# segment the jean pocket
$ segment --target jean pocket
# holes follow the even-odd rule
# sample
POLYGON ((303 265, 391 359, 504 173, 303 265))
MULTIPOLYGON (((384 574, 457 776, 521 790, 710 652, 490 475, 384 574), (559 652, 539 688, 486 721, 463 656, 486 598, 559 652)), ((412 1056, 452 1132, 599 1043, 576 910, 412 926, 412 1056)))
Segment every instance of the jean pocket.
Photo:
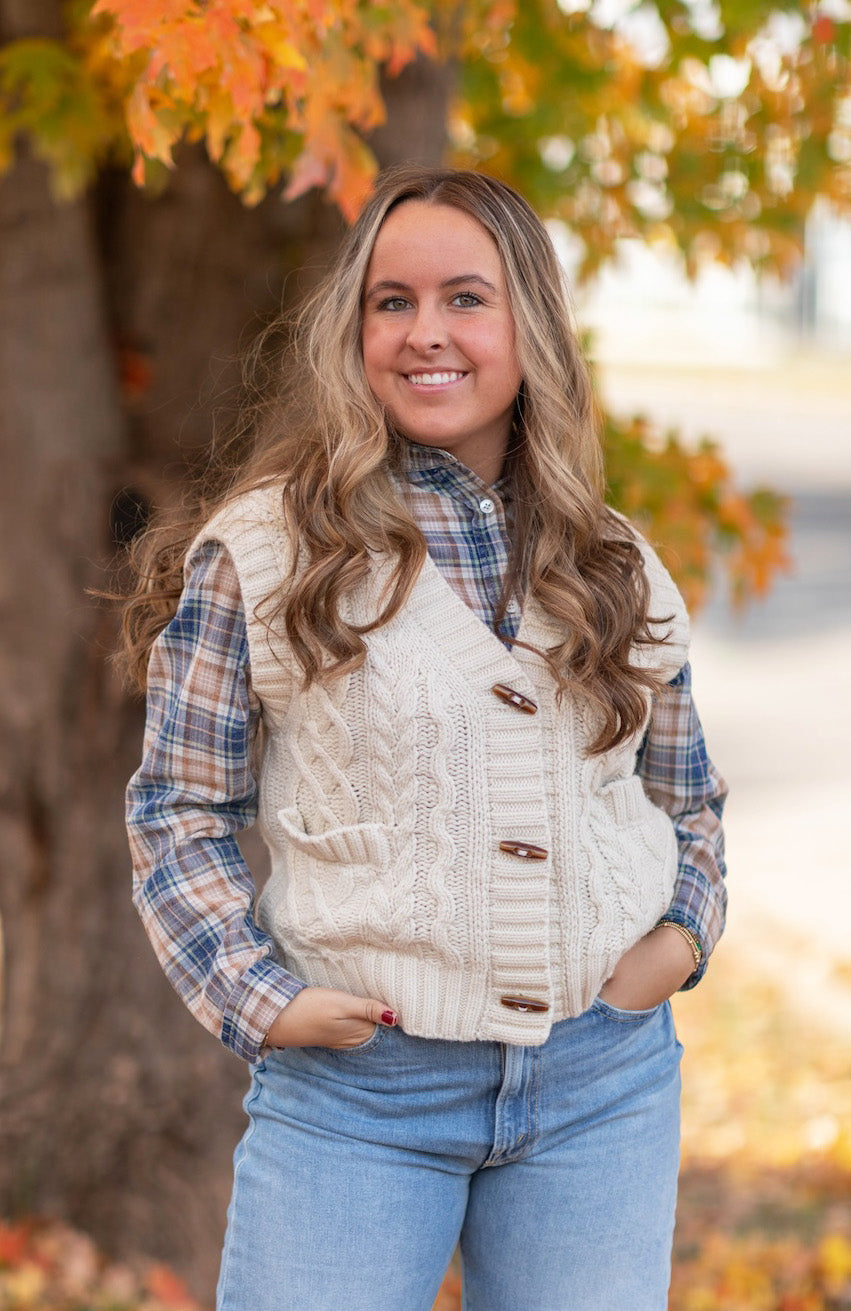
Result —
POLYGON ((371 1051, 377 1047, 387 1032, 388 1026, 376 1024, 372 1034, 363 1042, 354 1046, 327 1048, 322 1049, 334 1057, 340 1058, 344 1060, 349 1057, 363 1054, 371 1051))
POLYGON ((599 997, 592 1004, 592 1010, 615 1022, 626 1023, 638 1023, 648 1019, 657 1013, 666 1003, 662 1002, 649 1008, 637 1010, 630 1010, 617 1007, 599 997))

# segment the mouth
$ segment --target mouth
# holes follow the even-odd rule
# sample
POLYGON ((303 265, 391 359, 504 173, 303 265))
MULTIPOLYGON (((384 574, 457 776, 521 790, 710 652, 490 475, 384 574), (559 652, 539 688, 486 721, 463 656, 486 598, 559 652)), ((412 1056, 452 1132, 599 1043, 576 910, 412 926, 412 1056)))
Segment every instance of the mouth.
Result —
POLYGON ((449 370, 447 371, 439 371, 412 373, 404 375, 407 381, 415 387, 426 388, 445 386, 459 382, 467 376, 466 372, 449 370))

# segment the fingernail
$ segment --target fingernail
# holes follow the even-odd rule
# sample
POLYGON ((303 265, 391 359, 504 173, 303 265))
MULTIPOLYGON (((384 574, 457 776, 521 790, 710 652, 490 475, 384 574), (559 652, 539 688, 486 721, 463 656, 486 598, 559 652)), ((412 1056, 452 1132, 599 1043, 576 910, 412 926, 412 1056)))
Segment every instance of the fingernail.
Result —
POLYGON ((393 1010, 387 1009, 381 1013, 381 1022, 387 1026, 396 1026, 398 1018, 396 1014, 393 1010))

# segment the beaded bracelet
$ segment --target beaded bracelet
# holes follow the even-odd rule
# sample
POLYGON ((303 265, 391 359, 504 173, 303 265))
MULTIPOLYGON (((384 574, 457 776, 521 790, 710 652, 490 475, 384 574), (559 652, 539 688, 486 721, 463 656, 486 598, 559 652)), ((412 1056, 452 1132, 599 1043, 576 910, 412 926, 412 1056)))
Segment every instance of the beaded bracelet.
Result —
POLYGON ((670 927, 677 931, 688 943, 692 951, 694 959, 695 969, 700 966, 703 956, 701 944, 694 934, 685 926, 673 920, 662 919, 657 927, 665 926, 670 927))

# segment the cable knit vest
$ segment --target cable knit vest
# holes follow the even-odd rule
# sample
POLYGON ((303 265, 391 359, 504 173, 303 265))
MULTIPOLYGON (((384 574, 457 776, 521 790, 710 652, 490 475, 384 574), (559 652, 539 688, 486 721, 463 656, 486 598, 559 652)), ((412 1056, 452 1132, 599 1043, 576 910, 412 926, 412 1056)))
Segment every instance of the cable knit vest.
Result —
MULTIPOLYGON (((302 690, 300 673, 281 629, 270 631, 261 604, 281 586, 292 556, 280 514, 280 487, 267 487, 241 498, 214 518, 195 541, 220 540, 233 557, 245 604, 253 686, 263 706, 260 823, 271 857, 271 875, 257 906, 257 920, 275 938, 285 968, 310 983, 380 998, 398 1011, 403 1028, 416 1035, 463 1040, 485 1039, 535 1045, 545 1041, 553 1022, 586 1010, 623 952, 654 926, 669 905, 677 872, 677 848, 671 819, 648 800, 633 769, 642 734, 601 756, 587 755, 597 719, 582 698, 566 695, 558 706, 552 677, 542 658, 519 647, 513 654, 474 616, 428 558, 402 614, 367 637, 368 655, 361 669, 326 686, 302 690), (494 692, 499 683, 537 704, 532 714, 494 692)), ((673 677, 687 658, 688 622, 682 599, 654 552, 642 544, 652 595, 651 616, 667 619, 665 645, 637 649, 633 659, 673 677)), ((374 616, 390 567, 377 559, 373 578, 345 600, 346 616, 360 624, 374 616)), ((559 640, 554 623, 531 598, 526 604, 519 638, 542 650, 559 640)))

